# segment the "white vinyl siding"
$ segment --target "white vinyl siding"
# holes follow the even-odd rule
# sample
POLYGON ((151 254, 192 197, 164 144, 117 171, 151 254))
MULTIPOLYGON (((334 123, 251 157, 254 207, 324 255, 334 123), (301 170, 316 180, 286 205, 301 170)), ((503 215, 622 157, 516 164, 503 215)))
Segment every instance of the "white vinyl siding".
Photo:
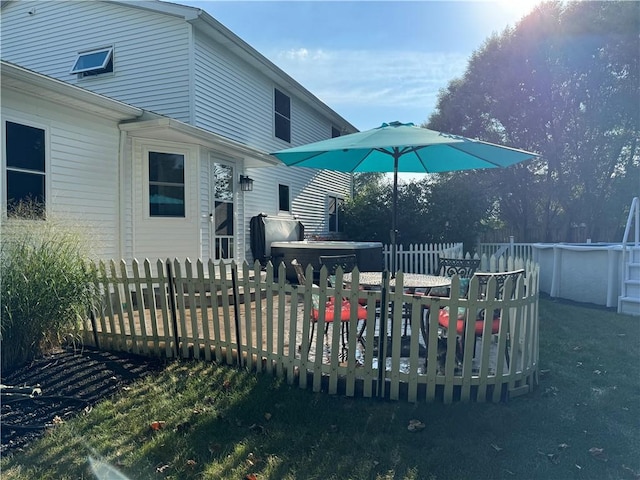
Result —
POLYGON ((100 258, 117 258, 119 254, 117 241, 119 229, 117 217, 118 205, 118 170, 119 132, 116 123, 29 96, 4 90, 2 94, 2 119, 16 122, 46 127, 48 143, 47 158, 47 218, 52 221, 70 222, 81 233, 85 233, 91 255, 100 258))
POLYGON ((132 197, 133 209, 133 256, 137 258, 190 258, 197 259, 200 253, 199 245, 200 237, 199 227, 200 219, 198 208, 199 182, 199 171, 198 148, 185 144, 148 140, 133 140, 133 184, 141 187, 134 189, 132 197), (185 218, 158 217, 151 217, 149 213, 149 189, 148 156, 149 151, 184 155, 185 207, 185 218))
MULTIPOLYGON (((288 78, 255 66, 237 52, 241 46, 218 43, 207 31, 210 27, 199 19, 192 24, 179 17, 117 2, 39 2, 9 2, 2 10, 2 41, 3 59, 133 105, 197 126, 265 152, 269 152, 329 138, 336 121, 326 116, 326 108, 309 97, 301 97, 288 78), (114 47, 114 73, 80 79, 69 71, 79 52, 109 45, 114 47), (291 98, 291 144, 274 137, 274 91, 275 87, 291 98), (30 8, 36 8, 36 15, 27 15, 30 8)), ((253 191, 237 194, 236 256, 241 260, 242 252, 249 252, 249 219, 258 213, 277 214, 277 184, 282 180, 290 186, 292 214, 298 215, 310 234, 327 232, 326 194, 341 196, 349 194, 350 178, 348 174, 282 166, 242 171, 242 165, 250 165, 249 158, 234 158, 236 174, 247 173, 255 180, 253 191)), ((139 225, 141 205, 147 200, 140 197, 141 161, 139 152, 130 153, 131 141, 125 145, 119 175, 122 203, 119 208, 122 225, 120 241, 127 255, 208 257, 210 242, 201 215, 189 217, 187 228, 168 234, 175 248, 153 244, 159 234, 146 224, 139 225)), ((205 200, 196 194, 204 195, 208 187, 201 174, 189 187, 193 196, 186 201, 187 208, 200 212, 205 200)), ((208 153, 200 148, 200 163, 209 158, 208 153)))
POLYGON ((10 2, 2 11, 2 55, 5 60, 138 107, 188 122, 190 118, 190 93, 189 52, 191 44, 191 26, 177 17, 114 3, 95 1, 78 1, 24 2, 10 2), (114 73, 81 78, 69 72, 79 53, 108 45, 114 47, 114 73), (37 11, 33 16, 27 13, 32 7, 37 11))

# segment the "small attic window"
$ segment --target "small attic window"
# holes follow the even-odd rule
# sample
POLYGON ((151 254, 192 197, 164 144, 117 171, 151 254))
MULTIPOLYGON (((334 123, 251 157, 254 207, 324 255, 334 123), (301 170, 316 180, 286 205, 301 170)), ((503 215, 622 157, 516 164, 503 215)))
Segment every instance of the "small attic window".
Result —
POLYGON ((113 72, 113 47, 106 48, 88 51, 79 53, 70 73, 82 76, 97 75, 97 74, 113 72))

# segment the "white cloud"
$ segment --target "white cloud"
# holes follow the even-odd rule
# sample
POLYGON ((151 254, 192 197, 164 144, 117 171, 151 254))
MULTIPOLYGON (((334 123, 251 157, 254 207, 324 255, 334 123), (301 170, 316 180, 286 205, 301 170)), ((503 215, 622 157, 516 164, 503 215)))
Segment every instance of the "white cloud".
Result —
POLYGON ((439 89, 446 87, 449 81, 461 75, 466 68, 468 59, 466 55, 451 53, 427 53, 415 51, 329 50, 317 50, 300 48, 277 52, 269 56, 277 65, 327 104, 335 108, 356 106, 405 107, 414 107, 424 106, 426 117, 432 109, 439 89))

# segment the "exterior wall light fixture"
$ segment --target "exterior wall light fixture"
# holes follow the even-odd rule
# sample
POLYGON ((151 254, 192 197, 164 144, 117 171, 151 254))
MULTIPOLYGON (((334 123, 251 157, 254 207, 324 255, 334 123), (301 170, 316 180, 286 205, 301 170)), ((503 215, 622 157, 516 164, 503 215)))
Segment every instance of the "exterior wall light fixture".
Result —
POLYGON ((240 186, 242 191, 252 191, 253 189, 253 182, 255 181, 248 176, 244 175, 240 175, 239 180, 240 186))

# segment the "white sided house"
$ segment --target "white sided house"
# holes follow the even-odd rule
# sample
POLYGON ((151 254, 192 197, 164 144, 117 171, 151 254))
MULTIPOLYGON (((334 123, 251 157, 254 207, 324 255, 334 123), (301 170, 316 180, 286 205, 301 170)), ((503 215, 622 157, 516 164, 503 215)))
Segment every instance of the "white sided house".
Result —
MULTIPOLYGON (((0 65, 1 87, 1 114, 3 125, 2 148, 2 201, 3 221, 19 221, 12 200, 33 199, 44 203, 46 210, 43 217, 70 222, 89 233, 93 256, 105 259, 134 258, 207 257, 214 244, 206 245, 216 225, 211 221, 202 222, 200 211, 209 201, 220 217, 242 201, 240 189, 235 187, 232 167, 224 163, 210 165, 209 157, 241 158, 246 165, 267 166, 274 164, 272 157, 207 131, 126 104, 3 61, 0 65), (200 187, 216 181, 216 199, 208 190, 200 187), (158 182, 154 170, 169 176, 170 182, 158 182), (228 202, 222 200, 226 193, 228 202)), ((229 217, 228 221, 240 223, 237 218, 229 217)))
POLYGON ((350 193, 351 179, 349 174, 284 166, 267 153, 356 131, 354 127, 203 10, 159 1, 114 2, 2 1, 1 19, 2 65, 2 218, 11 217, 10 201, 29 196, 43 198, 48 213, 73 214, 90 223, 101 240, 101 258, 196 258, 220 260, 252 261, 249 237, 249 220, 260 213, 285 218, 297 217, 304 225, 306 234, 338 238, 340 229, 336 206, 350 193), (43 142, 37 161, 22 154, 34 142, 43 142))

